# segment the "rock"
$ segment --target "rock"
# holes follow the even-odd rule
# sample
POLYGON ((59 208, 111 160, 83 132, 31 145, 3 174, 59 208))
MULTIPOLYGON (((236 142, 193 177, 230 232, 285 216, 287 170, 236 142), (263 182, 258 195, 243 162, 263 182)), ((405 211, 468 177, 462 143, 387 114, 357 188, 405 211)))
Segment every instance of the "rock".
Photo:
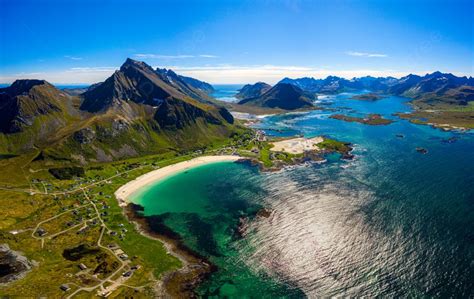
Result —
POLYGON ((0 285, 8 283, 22 278, 32 269, 32 264, 27 258, 16 251, 11 250, 7 244, 0 244, 0 285))
POLYGON ((74 133, 73 136, 74 140, 75 140, 81 144, 88 144, 92 142, 95 138, 96 134, 91 128, 85 128, 74 133))
POLYGON ((418 152, 422 154, 424 154, 428 153, 427 149, 421 147, 417 147, 416 150, 418 152))

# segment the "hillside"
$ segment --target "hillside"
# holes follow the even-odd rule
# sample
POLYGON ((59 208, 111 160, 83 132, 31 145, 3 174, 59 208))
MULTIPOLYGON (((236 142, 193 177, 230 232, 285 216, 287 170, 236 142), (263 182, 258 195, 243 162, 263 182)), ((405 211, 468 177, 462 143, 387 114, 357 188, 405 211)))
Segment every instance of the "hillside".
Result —
POLYGON ((58 129, 66 126, 74 121, 78 121, 80 117, 77 110, 74 106, 78 104, 79 100, 59 90, 49 83, 43 80, 17 80, 11 86, 0 89, 0 152, 13 152, 22 151, 48 144, 56 133, 58 129))
POLYGON ((262 95, 266 92, 271 89, 271 85, 268 84, 263 82, 256 82, 258 83, 244 85, 235 96, 238 99, 245 99, 258 97, 262 95))
POLYGON ((209 84, 205 82, 192 78, 183 76, 176 74, 173 70, 167 69, 163 69, 157 68, 156 71, 161 80, 162 80, 167 84, 173 87, 177 90, 183 94, 201 102, 208 103, 212 102, 209 94, 214 91, 213 87, 209 84))
POLYGON ((206 94, 210 94, 214 92, 215 91, 214 87, 210 84, 206 82, 190 77, 179 75, 178 75, 181 79, 182 80, 189 85, 194 88, 202 91, 206 93, 206 94))
POLYGON ((310 94, 305 92, 300 88, 291 84, 283 83, 279 83, 263 94, 261 96, 242 100, 237 104, 243 105, 247 105, 261 107, 273 108, 277 108, 285 110, 292 110, 312 107, 313 105, 312 100, 315 98, 310 94))
POLYGON ((103 82, 92 86, 79 98, 70 96, 44 81, 23 82, 19 80, 10 87, 2 89, 0 111, 1 118, 0 153, 19 153, 35 149, 41 150, 42 156, 52 159, 62 159, 84 163, 88 161, 110 161, 123 158, 166 151, 184 151, 204 147, 225 139, 236 130, 233 124, 233 116, 224 108, 201 102, 189 96, 186 89, 187 84, 177 85, 171 83, 145 63, 128 59, 120 69, 103 82))

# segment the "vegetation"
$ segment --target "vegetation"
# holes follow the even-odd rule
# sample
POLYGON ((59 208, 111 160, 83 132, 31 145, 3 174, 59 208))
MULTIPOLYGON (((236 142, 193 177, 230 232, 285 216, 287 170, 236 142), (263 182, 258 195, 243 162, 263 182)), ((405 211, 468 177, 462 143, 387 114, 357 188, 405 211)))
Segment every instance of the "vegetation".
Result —
POLYGON ((381 115, 377 114, 369 114, 365 117, 357 117, 340 114, 334 114, 336 115, 331 115, 330 118, 341 120, 349 122, 356 122, 369 125, 387 125, 392 123, 394 121, 387 119, 383 118, 381 115))
POLYGON ((80 177, 84 176, 85 172, 84 173, 84 168, 80 167, 63 167, 61 168, 50 168, 49 171, 54 177, 60 180, 69 180, 75 177, 80 177))
POLYGON ((383 98, 381 95, 374 93, 366 93, 368 94, 356 95, 351 98, 353 99, 367 101, 375 101, 379 100, 383 98))
POLYGON ((333 151, 341 153, 346 153, 352 150, 351 146, 350 148, 350 143, 338 141, 333 139, 325 138, 322 142, 317 145, 319 148, 324 149, 329 151, 333 151))

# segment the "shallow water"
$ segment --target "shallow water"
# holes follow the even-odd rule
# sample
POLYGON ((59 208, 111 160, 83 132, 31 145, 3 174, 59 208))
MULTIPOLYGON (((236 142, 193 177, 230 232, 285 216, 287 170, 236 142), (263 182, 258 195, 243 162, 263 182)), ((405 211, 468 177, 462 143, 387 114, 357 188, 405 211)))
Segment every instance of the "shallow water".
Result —
POLYGON ((405 98, 391 97, 375 102, 349 100, 350 94, 344 94, 323 99, 320 105, 335 108, 337 112, 315 111, 267 117, 258 126, 271 135, 286 136, 301 134, 309 137, 323 135, 354 143, 356 158, 352 161, 340 161, 335 155, 328 157, 327 163, 295 168, 277 173, 262 174, 250 166, 232 163, 220 163, 202 166, 171 177, 148 188, 135 195, 134 201, 143 205, 147 215, 161 215, 168 226, 184 236, 186 244, 206 256, 219 267, 219 271, 197 289, 199 294, 205 296, 273 297, 386 296, 473 297, 474 284, 474 144, 474 133, 445 132, 425 126, 415 125, 390 115, 395 112, 410 111, 405 98), (329 119, 331 113, 349 113, 353 114, 378 113, 397 121, 387 126, 372 126, 329 119), (236 232, 240 218, 248 218, 248 227, 242 238, 236 232), (256 212, 263 206, 273 211, 269 218, 255 217, 256 212), (415 147, 425 147, 429 152, 424 155, 415 151, 415 147))

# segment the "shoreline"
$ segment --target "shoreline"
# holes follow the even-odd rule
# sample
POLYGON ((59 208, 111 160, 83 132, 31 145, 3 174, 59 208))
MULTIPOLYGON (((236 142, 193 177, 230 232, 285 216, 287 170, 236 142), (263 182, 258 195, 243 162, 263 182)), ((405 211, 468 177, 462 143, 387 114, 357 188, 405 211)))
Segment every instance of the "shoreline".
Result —
POLYGON ((122 209, 128 220, 133 223, 137 232, 148 238, 155 240, 162 243, 167 253, 179 259, 182 265, 177 269, 164 273, 162 277, 157 277, 154 288, 157 298, 178 298, 182 297, 191 298, 195 298, 196 294, 194 292, 195 288, 217 270, 217 267, 207 259, 185 245, 180 235, 171 230, 163 224, 156 225, 156 216, 142 216, 143 206, 132 203, 130 203, 122 209))
POLYGON ((199 166, 212 163, 223 162, 235 162, 239 160, 246 159, 239 156, 227 155, 220 155, 218 156, 205 156, 199 157, 169 165, 152 171, 142 175, 133 180, 128 182, 115 191, 114 194, 118 201, 120 207, 126 207, 130 202, 129 197, 140 189, 146 186, 157 182, 180 172, 199 166))
POLYGON ((136 231, 144 236, 161 242, 169 254, 174 256, 180 260, 182 264, 180 268, 164 274, 162 278, 157 278, 157 283, 154 288, 157 296, 162 297, 186 297, 191 298, 195 297, 194 289, 213 272, 217 271, 217 267, 204 257, 186 246, 179 235, 172 231, 163 224, 158 225, 158 229, 151 228, 157 224, 153 222, 156 217, 145 217, 139 212, 143 211, 143 207, 130 201, 128 197, 142 188, 146 186, 181 172, 198 166, 220 162, 235 162, 246 159, 240 156, 224 155, 219 156, 205 156, 199 157, 169 165, 152 171, 142 175, 120 187, 114 194, 123 213, 128 220, 134 224, 136 231))

